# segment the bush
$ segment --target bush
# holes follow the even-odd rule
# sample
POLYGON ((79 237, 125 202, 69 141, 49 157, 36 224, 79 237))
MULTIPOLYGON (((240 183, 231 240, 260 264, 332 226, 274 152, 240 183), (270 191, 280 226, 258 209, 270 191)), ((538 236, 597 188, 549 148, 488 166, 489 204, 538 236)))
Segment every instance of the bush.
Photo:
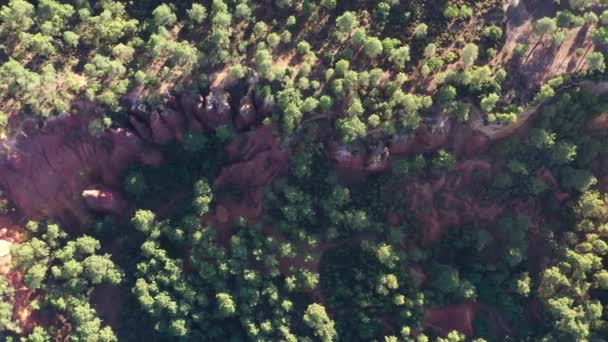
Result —
POLYGON ((502 38, 503 32, 503 31, 500 27, 493 25, 485 27, 482 33, 484 37, 494 42, 495 42, 502 38))

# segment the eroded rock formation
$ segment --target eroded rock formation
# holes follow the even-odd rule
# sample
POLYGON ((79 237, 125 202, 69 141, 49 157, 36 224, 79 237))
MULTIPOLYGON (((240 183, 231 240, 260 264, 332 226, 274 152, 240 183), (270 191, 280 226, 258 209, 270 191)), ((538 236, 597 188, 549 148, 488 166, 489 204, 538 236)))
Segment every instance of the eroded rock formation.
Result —
POLYGON ((240 217, 246 218, 251 222, 257 222, 262 215, 262 205, 266 187, 276 180, 287 175, 288 169, 289 154, 279 148, 278 142, 270 126, 262 126, 242 135, 233 142, 225 147, 227 158, 231 163, 223 168, 213 184, 215 189, 220 193, 216 201, 217 205, 215 211, 205 217, 205 221, 219 226, 234 221, 240 217))
POLYGON ((34 218, 53 217, 62 219, 72 224, 87 221, 89 217, 89 209, 82 197, 83 191, 95 184, 102 184, 109 189, 118 189, 120 185, 120 175, 133 160, 148 165, 158 165, 163 161, 160 153, 146 145, 136 134, 122 129, 108 129, 100 136, 94 136, 89 133, 87 118, 66 114, 48 121, 42 128, 35 127, 33 122, 26 123, 23 130, 12 141, 4 143, 3 152, 0 158, 0 184, 13 205, 28 217, 34 218))
MULTIPOLYGON (((216 90, 204 97, 200 95, 166 96, 165 106, 157 110, 151 110, 139 100, 141 94, 134 92, 124 97, 124 104, 128 110, 131 129, 107 129, 92 135, 89 125, 94 115, 67 113, 42 123, 31 119, 24 120, 16 136, 3 143, 0 159, 0 184, 13 205, 25 216, 32 218, 56 218, 70 225, 77 226, 90 220, 92 213, 106 213, 125 218, 132 214, 133 207, 120 195, 121 175, 133 162, 151 166, 158 166, 164 161, 159 146, 176 141, 183 141, 188 131, 205 132, 232 123, 245 130, 258 120, 251 87, 247 94, 242 99, 235 113, 230 107, 227 92, 216 90)), ((240 188, 245 194, 243 198, 247 208, 260 208, 262 197, 260 188, 287 173, 287 154, 280 151, 270 128, 263 128, 247 133, 225 149, 232 164, 223 169, 221 174, 214 183, 219 190, 228 187, 240 188)), ((265 100, 261 100, 266 111, 272 104, 265 100)), ((94 106, 81 106, 88 111, 95 111, 94 106)))

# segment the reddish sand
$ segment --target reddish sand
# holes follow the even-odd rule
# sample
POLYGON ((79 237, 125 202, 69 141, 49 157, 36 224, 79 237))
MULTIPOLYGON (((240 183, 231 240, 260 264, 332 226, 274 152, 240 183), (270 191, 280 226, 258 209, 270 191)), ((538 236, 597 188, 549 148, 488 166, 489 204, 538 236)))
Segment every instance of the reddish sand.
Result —
POLYGON ((478 304, 471 302, 451 305, 441 308, 431 309, 427 311, 427 319, 425 323, 426 326, 437 330, 444 335, 454 330, 461 332, 468 337, 472 337, 474 334, 474 323, 475 317, 478 311, 478 304))
MULTIPOLYGON (((402 190, 405 196, 408 210, 413 213, 421 228, 422 244, 428 245, 440 239, 448 229, 469 222, 480 227, 490 224, 495 221, 503 210, 501 206, 497 204, 486 205, 476 197, 475 190, 492 176, 492 167, 489 162, 478 160, 466 160, 457 165, 455 171, 445 174, 433 181, 407 181, 402 190)), ((398 225, 404 220, 405 209, 395 204, 393 197, 400 195, 392 189, 387 195, 387 200, 394 205, 388 212, 387 221, 393 225, 398 225)))
POLYGON ((232 163, 223 167, 219 175, 213 184, 217 194, 215 210, 203 217, 203 221, 216 227, 224 227, 223 232, 229 227, 231 222, 235 222, 240 217, 247 219, 251 223, 259 222, 262 212, 262 204, 267 186, 271 184, 278 179, 287 176, 289 155, 280 149, 271 127, 263 126, 242 135, 225 148, 226 154, 232 163), (232 190, 238 190, 238 194, 232 190))
MULTIPOLYGON (((31 218, 58 218, 69 224, 80 224, 90 220, 89 205, 96 209, 119 213, 125 209, 112 206, 112 201, 101 200, 83 199, 83 191, 103 186, 106 198, 120 187, 120 174, 135 160, 147 164, 157 165, 162 159, 160 154, 149 148, 136 135, 121 129, 106 130, 101 137, 95 137, 89 134, 86 120, 79 116, 66 114, 51 120, 41 129, 31 128, 21 132, 9 143, 5 142, 4 153, 0 159, 0 184, 13 205, 25 216, 31 218)), ((118 194, 112 198, 119 198, 118 194)))

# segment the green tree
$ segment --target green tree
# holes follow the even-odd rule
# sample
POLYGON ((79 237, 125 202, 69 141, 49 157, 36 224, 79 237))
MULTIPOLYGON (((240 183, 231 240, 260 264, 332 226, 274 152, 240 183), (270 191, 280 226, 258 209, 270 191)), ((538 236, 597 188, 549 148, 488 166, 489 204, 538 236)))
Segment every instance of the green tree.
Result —
POLYGON ((593 42, 597 45, 604 46, 608 46, 608 27, 602 27, 595 30, 594 30, 592 34, 592 38, 593 42))
POLYGON ((139 197, 143 195, 147 189, 147 185, 144 177, 141 172, 131 172, 124 178, 123 185, 127 193, 128 193, 134 196, 139 197))
POLYGON ((433 159, 432 164, 432 169, 437 172, 446 171, 451 171, 455 166, 456 161, 454 156, 448 151, 442 149, 438 151, 437 156, 433 159))
POLYGON ((337 0, 321 0, 320 3, 320 5, 324 8, 328 10, 334 10, 337 4, 337 0))
POLYGON ((546 34, 553 33, 557 30, 557 23, 555 18, 544 17, 539 19, 534 23, 534 32, 538 35, 540 36, 539 41, 542 41, 543 38, 546 34))
POLYGON ((599 52, 594 52, 587 56, 586 60, 590 71, 597 71, 602 73, 604 72, 606 68, 605 59, 603 53, 599 52))
POLYGON ((481 107, 484 111, 489 113, 493 111, 499 99, 499 95, 495 93, 491 93, 481 99, 481 107))
POLYGON ((311 47, 309 43, 305 41, 302 41, 297 44, 296 51, 299 53, 297 54, 304 55, 311 51, 311 47))
POLYGON ((327 314, 326 310, 322 305, 314 303, 309 305, 304 313, 303 320, 306 325, 314 330, 316 336, 320 338, 324 342, 329 342, 337 340, 337 333, 335 329, 335 324, 327 314))
POLYGON ((414 31, 414 37, 418 39, 425 38, 428 32, 428 25, 424 24, 426 23, 422 23, 418 25, 417 25, 414 31))
POLYGON ((275 76, 272 66, 273 66, 272 56, 270 52, 266 49, 258 49, 255 56, 256 69, 259 74, 263 77, 269 80, 274 80, 275 76))
POLYGON ((342 76, 346 75, 346 72, 349 71, 350 67, 350 62, 347 60, 342 59, 335 63, 335 71, 337 75, 338 76, 342 76))
POLYGON ((441 14, 443 14, 445 18, 452 20, 457 18, 459 16, 459 12, 457 8, 452 4, 449 2, 447 2, 445 7, 441 14))
POLYGON ((437 48, 436 44, 432 43, 429 43, 425 48, 424 52, 424 56, 428 58, 434 57, 436 53, 437 49, 437 48))
POLYGON ((534 99, 535 103, 540 103, 547 100, 552 98, 555 94, 555 90, 552 86, 548 84, 543 84, 540 88, 534 99))
POLYGON ((245 3, 239 3, 235 8, 235 15, 237 18, 246 19, 250 17, 252 12, 251 8, 245 3))
POLYGON ((577 145, 567 141, 562 140, 557 142, 553 147, 550 154, 553 162, 559 165, 562 165, 571 162, 576 158, 577 152, 577 145))
POLYGON ((190 19, 193 23, 200 24, 205 20, 207 16, 207 12, 206 8, 202 5, 197 3, 193 3, 191 8, 187 11, 187 13, 190 19))
POLYGON ((21 37, 22 43, 34 52, 39 55, 45 57, 50 57, 56 53, 56 49, 53 43, 53 37, 39 33, 32 35, 26 34, 24 33, 21 37))
POLYGON ((405 67, 405 63, 409 61, 410 61, 410 49, 408 45, 404 45, 404 46, 398 48, 393 51, 389 57, 389 59, 398 69, 402 69, 405 67))
POLYGON ((109 46, 117 42, 124 37, 137 32, 139 22, 135 19, 129 19, 124 4, 115 2, 112 2, 112 6, 105 7, 99 15, 88 17, 85 22, 90 29, 85 31, 86 35, 82 36, 96 46, 109 46))
POLYGON ((377 38, 373 37, 370 37, 365 40, 364 47, 364 51, 366 55, 370 58, 374 58, 382 54, 383 49, 381 41, 377 38))
POLYGON ((73 48, 76 48, 79 42, 80 36, 77 34, 71 31, 65 31, 63 34, 63 39, 67 45, 73 48))
POLYGON ((73 6, 69 4, 62 4, 53 0, 41 0, 38 5, 38 19, 41 23, 39 25, 43 34, 48 35, 56 36, 65 30, 66 23, 75 12, 73 6))
POLYGON ((228 317, 234 315, 236 311, 236 305, 233 300, 231 295, 227 293, 217 293, 216 297, 218 304, 218 310, 221 316, 226 317, 228 317))
POLYGON ((594 0, 568 0, 568 3, 572 9, 582 11, 591 6, 594 4, 594 0))
POLYGON ((154 19, 155 23, 160 26, 170 26, 176 23, 177 17, 169 5, 165 4, 162 4, 157 7, 152 12, 154 19))
MULTIPOLYGON (((608 10, 604 10, 600 15, 599 18, 596 17, 602 25, 608 25, 608 10)), ((588 15, 594 14, 593 12, 587 12, 591 14, 588 15)), ((597 22, 597 21, 598 20, 594 21, 597 22)))
MULTIPOLYGON (((11 251, 12 259, 16 270, 24 274, 24 283, 31 289, 39 290, 37 299, 40 304, 57 311, 68 320, 71 327, 69 334, 70 339, 77 341, 83 340, 116 342, 116 338, 110 327, 102 326, 102 322, 91 307, 89 303, 89 296, 94 286, 104 283, 114 285, 119 284, 122 280, 122 273, 111 260, 109 255, 102 255, 96 254, 100 248, 99 240, 84 235, 73 240, 67 240, 68 235, 56 224, 29 222, 27 226, 31 234, 36 235, 26 242, 15 246, 11 251)), ((44 336, 43 331, 36 331, 36 336, 44 336)))
POLYGON ((211 188, 208 183, 205 179, 201 179, 195 183, 194 188, 194 197, 193 204, 196 212, 200 217, 209 211, 209 206, 213 198, 213 194, 211 188))
POLYGON ((273 48, 277 46, 278 46, 281 41, 281 39, 279 35, 278 34, 273 32, 268 35, 266 39, 267 42, 269 47, 273 48))
POLYGON ((605 222, 608 218, 608 208, 605 207, 606 200, 606 196, 601 195, 598 191, 588 191, 583 193, 574 209, 576 214, 581 218, 592 219, 597 219, 605 222))
POLYGON ((350 143, 361 137, 365 136, 367 132, 366 124, 360 120, 358 116, 353 116, 351 117, 343 118, 339 119, 336 123, 337 128, 341 133, 343 143, 350 143))
POLYGON ((155 215, 152 211, 146 210, 138 210, 135 214, 131 221, 137 230, 142 232, 148 234, 153 230, 154 226, 155 219, 155 215))
POLYGON ((352 44, 356 47, 360 47, 364 45, 368 38, 368 36, 366 30, 362 28, 357 28, 351 33, 352 37, 351 40, 352 44))
POLYGON ((0 8, 0 31, 5 34, 16 32, 25 32, 29 30, 34 23, 34 13, 35 9, 33 5, 24 0, 10 0, 8 3, 0 8))
POLYGON ((484 28, 482 32, 483 36, 488 39, 494 42, 495 42, 501 39, 503 35, 503 31, 500 27, 493 25, 484 28))
POLYGON ((340 16, 336 18, 336 26, 339 32, 344 33, 351 33, 358 25, 358 21, 357 16, 354 12, 346 11, 340 16))
POLYGON ((302 105, 302 110, 304 113, 308 113, 312 112, 316 110, 319 104, 319 101, 313 97, 310 97, 305 99, 302 105))
POLYGON ((461 57, 465 67, 469 67, 473 65, 477 59, 478 57, 479 51, 478 46, 472 43, 468 43, 470 44, 465 45, 461 53, 461 57))
POLYGON ((117 342, 118 340, 109 326, 102 326, 102 320, 96 316, 96 311, 91 307, 89 303, 74 298, 70 298, 68 306, 69 305, 71 313, 71 318, 75 324, 74 325, 74 330, 71 334, 70 339, 77 341, 87 341, 110 342, 117 342))
POLYGON ((319 102, 319 108, 321 112, 327 112, 332 108, 333 104, 333 100, 330 96, 326 95, 324 95, 320 97, 319 102))
POLYGON ((14 311, 13 298, 15 291, 8 281, 2 276, 0 280, 0 334, 7 332, 13 332, 17 333, 21 332, 19 325, 13 316, 14 311))

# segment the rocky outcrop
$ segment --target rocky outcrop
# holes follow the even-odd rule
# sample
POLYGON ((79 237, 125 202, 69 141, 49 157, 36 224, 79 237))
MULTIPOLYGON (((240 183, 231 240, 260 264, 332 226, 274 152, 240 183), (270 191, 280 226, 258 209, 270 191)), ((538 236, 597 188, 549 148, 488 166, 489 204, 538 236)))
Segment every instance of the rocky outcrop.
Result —
POLYGON ((371 174, 389 171, 393 160, 408 154, 430 152, 448 146, 452 130, 451 125, 447 117, 439 115, 435 118, 429 119, 427 123, 414 131, 409 133, 396 134, 389 137, 381 136, 380 132, 376 132, 378 136, 371 135, 371 148, 361 146, 347 145, 335 140, 328 142, 328 157, 334 164, 336 170, 348 179, 356 179, 371 174))
POLYGON ((235 124, 238 130, 242 130, 250 126, 255 123, 257 119, 257 115, 255 107, 253 98, 250 90, 246 95, 241 98, 239 106, 237 115, 235 119, 235 124))
POLYGON ((415 138, 414 134, 396 134, 391 137, 389 151, 391 155, 404 155, 413 152, 415 145, 415 138))
POLYGON ((207 127, 214 129, 232 122, 232 118, 231 109, 228 100, 228 93, 222 92, 213 92, 206 96, 204 110, 201 114, 201 119, 207 127))

